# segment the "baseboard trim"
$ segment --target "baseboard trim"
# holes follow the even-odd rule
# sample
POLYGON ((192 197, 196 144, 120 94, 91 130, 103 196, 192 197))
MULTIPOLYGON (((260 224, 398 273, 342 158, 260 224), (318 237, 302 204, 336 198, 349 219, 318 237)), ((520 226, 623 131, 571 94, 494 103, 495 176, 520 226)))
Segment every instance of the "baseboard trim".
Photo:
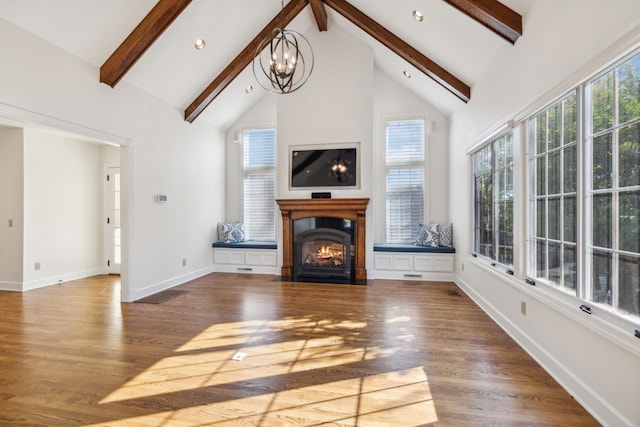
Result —
POLYGON ((453 282, 455 279, 455 274, 451 272, 440 272, 410 271, 412 272, 406 271, 372 270, 368 270, 367 279, 372 280, 376 279, 397 280, 428 281, 449 281, 453 282))
POLYGON ((280 275, 280 267, 268 266, 242 265, 218 264, 214 264, 214 272, 227 273, 251 274, 280 275))
POLYGON ((1 281, 0 282, 0 291, 14 291, 18 292, 22 291, 22 284, 21 282, 1 281))
POLYGON ((99 267, 90 269, 56 275, 22 283, 20 291, 27 291, 45 287, 70 281, 77 280, 97 275, 105 274, 104 268, 99 267))
POLYGON ((131 301, 126 302, 131 302, 154 294, 177 286, 198 278, 214 272, 213 265, 187 273, 183 275, 177 276, 168 280, 151 285, 144 288, 132 291, 132 296, 131 301))

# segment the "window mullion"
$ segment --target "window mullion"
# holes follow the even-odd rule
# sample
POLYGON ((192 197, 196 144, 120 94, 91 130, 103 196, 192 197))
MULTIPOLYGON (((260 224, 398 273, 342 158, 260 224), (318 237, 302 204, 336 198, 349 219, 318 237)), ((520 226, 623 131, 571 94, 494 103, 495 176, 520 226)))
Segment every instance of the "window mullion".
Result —
POLYGON ((619 92, 620 86, 617 72, 613 72, 613 77, 613 119, 612 123, 613 127, 612 144, 612 169, 613 173, 612 182, 612 207, 611 211, 612 219, 612 244, 611 299, 610 303, 614 310, 618 311, 619 293, 619 252, 620 248, 619 221, 619 209, 620 205, 619 200, 620 195, 619 142, 620 129, 619 102, 619 92))
POLYGON ((500 220, 499 222, 500 214, 500 201, 498 196, 499 192, 498 183, 500 179, 498 176, 498 157, 496 154, 496 144, 495 141, 490 144, 492 154, 491 173, 492 204, 491 202, 492 208, 491 213, 493 225, 493 242, 492 249, 493 259, 497 261, 499 253, 499 241, 500 235, 499 230, 500 220))
POLYGON ((588 301, 592 299, 592 275, 590 274, 592 263, 591 255, 592 231, 587 229, 587 225, 592 223, 592 206, 593 196, 591 192, 592 184, 592 178, 590 172, 592 168, 592 159, 590 155, 593 149, 592 120, 592 108, 586 101, 589 97, 587 84, 583 84, 578 89, 577 110, 579 123, 577 129, 579 143, 577 147, 578 171, 577 194, 578 192, 577 203, 578 239, 577 246, 578 254, 577 258, 578 266, 578 276, 577 297, 588 301))

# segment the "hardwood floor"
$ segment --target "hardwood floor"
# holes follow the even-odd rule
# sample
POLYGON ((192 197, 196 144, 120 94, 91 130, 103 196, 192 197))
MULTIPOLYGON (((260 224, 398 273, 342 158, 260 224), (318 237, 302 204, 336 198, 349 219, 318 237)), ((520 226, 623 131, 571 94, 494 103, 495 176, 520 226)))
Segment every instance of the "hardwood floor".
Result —
POLYGON ((469 299, 452 283, 430 282, 372 281, 366 286, 279 282, 274 276, 220 274, 216 273, 175 288, 185 292, 161 304, 120 303, 118 276, 100 276, 22 293, 0 292, 0 425, 59 426, 99 425, 118 426, 427 426, 593 426, 599 424, 469 299), (242 361, 231 360, 238 351, 247 354, 242 361))

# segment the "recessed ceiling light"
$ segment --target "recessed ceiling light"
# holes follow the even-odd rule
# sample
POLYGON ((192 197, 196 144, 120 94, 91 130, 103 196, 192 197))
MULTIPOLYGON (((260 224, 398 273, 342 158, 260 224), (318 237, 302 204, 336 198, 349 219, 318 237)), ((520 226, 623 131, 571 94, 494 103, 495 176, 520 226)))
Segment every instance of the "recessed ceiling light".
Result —
POLYGON ((421 22, 423 21, 423 15, 420 11, 416 10, 415 9, 412 13, 413 16, 416 21, 421 22))
POLYGON ((205 40, 201 39, 197 39, 194 45, 196 49, 200 50, 204 49, 205 45, 205 40))
POLYGON ((245 92, 248 94, 252 92, 253 91, 253 87, 254 86, 250 85, 245 88, 245 92))
POLYGON ((407 78, 411 78, 411 73, 409 71, 405 70, 406 71, 403 71, 404 76, 407 78))

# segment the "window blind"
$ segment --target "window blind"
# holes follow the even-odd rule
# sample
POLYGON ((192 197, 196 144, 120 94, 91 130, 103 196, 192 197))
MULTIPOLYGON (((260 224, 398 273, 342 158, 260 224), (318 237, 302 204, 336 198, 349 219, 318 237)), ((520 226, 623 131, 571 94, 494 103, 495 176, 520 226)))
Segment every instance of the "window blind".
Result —
POLYGON ((244 132, 243 151, 243 161, 244 175, 243 196, 244 226, 247 240, 266 241, 275 240, 275 158, 276 154, 275 145, 275 129, 260 129, 258 130, 249 130, 244 132))
POLYGON ((403 120, 399 121, 387 121, 386 127, 386 243, 409 243, 414 241, 420 225, 424 220, 424 169, 425 143, 424 120, 403 120))

